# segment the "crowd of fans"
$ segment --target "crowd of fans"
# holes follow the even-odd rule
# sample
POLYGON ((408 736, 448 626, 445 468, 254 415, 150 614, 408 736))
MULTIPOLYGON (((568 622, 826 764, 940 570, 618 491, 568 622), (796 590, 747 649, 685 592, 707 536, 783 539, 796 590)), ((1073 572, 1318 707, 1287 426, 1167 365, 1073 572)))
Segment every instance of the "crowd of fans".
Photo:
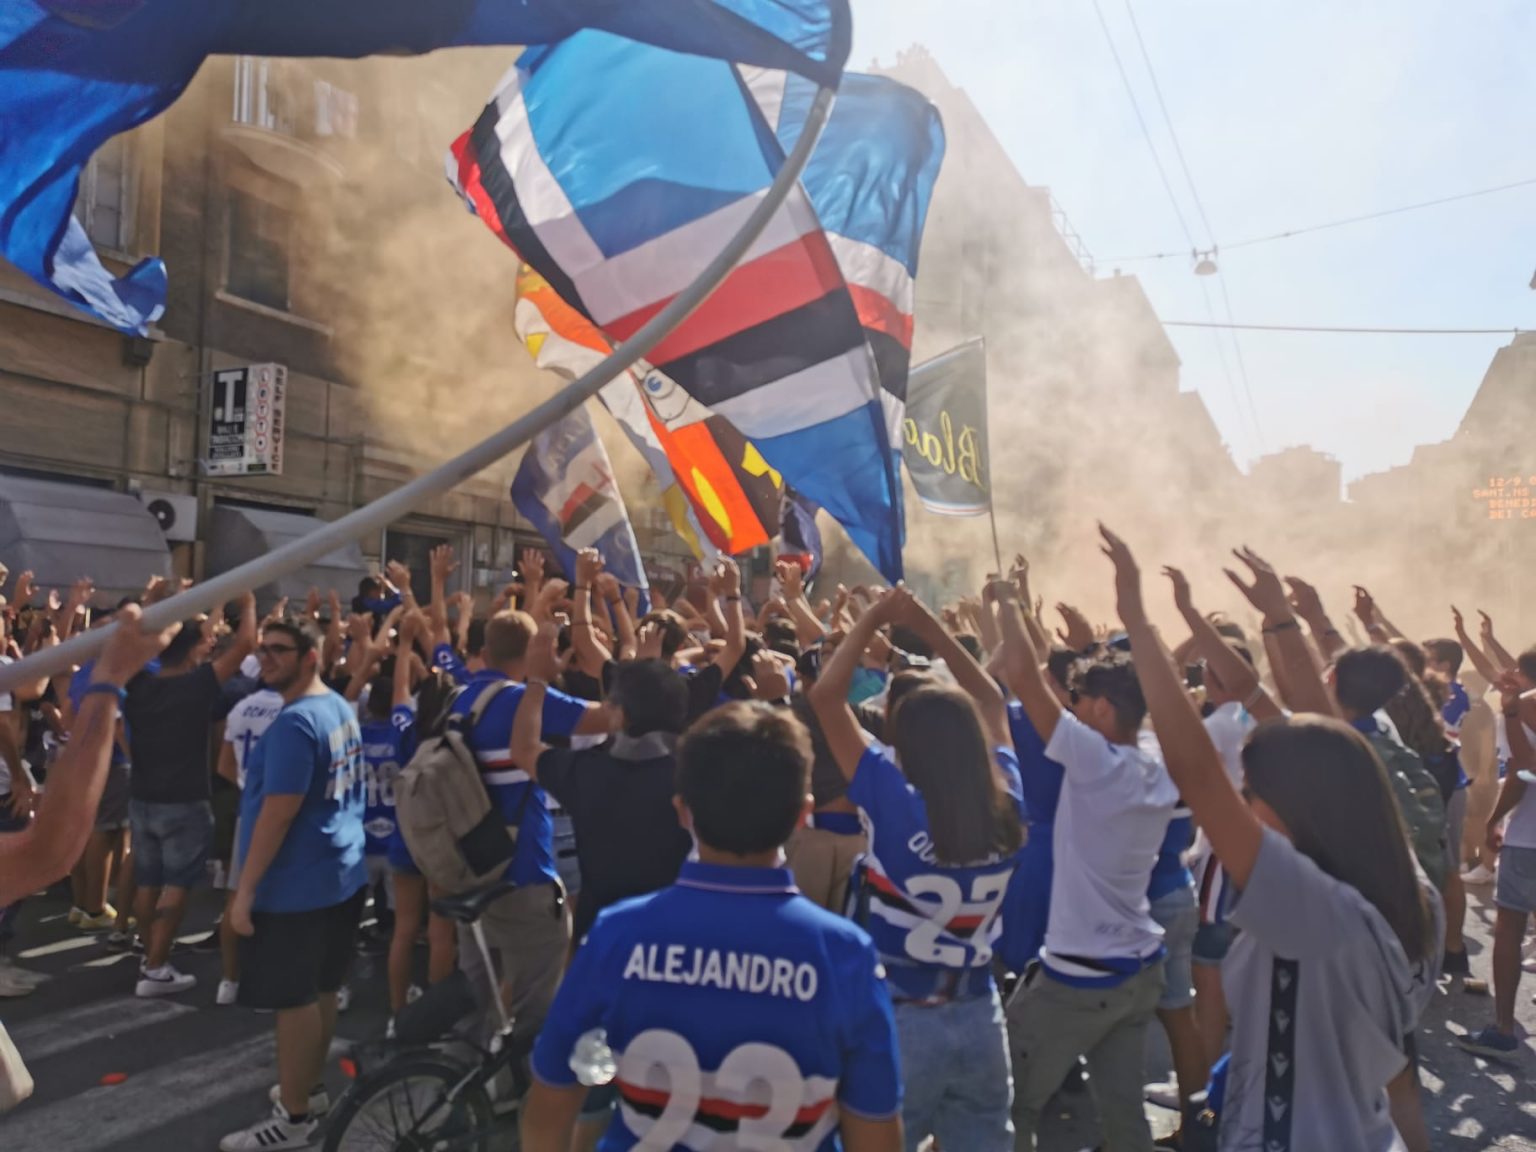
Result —
MULTIPOLYGON (((540 1028, 522 1136, 532 1152, 606 1147, 915 1149, 931 1139, 945 1152, 1032 1149, 1043 1110, 1058 1091, 1087 1086, 1108 1150, 1152 1149, 1144 1098, 1178 1109, 1183 1126, 1168 1148, 1426 1150, 1414 1035, 1441 975, 1473 980, 1462 936, 1466 885, 1495 883, 1494 1020, 1462 1038, 1470 1051, 1501 1059, 1518 1052, 1513 1012, 1529 915, 1536 910, 1535 649, 1512 657, 1485 615, 1476 640, 1456 612, 1453 637, 1408 640, 1361 588, 1352 607, 1367 642, 1350 645, 1313 587, 1244 550, 1229 577, 1256 612, 1256 629, 1199 610, 1183 572, 1165 570, 1184 631, 1172 651, 1149 621, 1141 574, 1127 545, 1104 530, 1120 621, 1097 628, 1067 603, 1053 635, 1024 561, 936 614, 903 589, 849 588, 813 602, 797 562, 779 562, 769 598, 749 611, 734 562, 645 609, 587 550, 567 582, 531 552, 484 616, 466 592, 451 596, 453 551, 434 551, 425 605, 398 564, 363 584, 347 612, 335 593, 259 615, 253 597, 154 637, 140 628, 140 610, 180 588, 157 579, 141 597, 93 614, 91 582, 42 598, 23 572, 1 616, 9 661, 114 618, 122 624, 99 661, 0 698, 0 948, 23 897, 68 876, 74 927, 141 956, 134 991, 144 997, 182 994, 196 983, 170 960, 190 892, 211 881, 225 888, 218 1003, 275 1012, 278 1071, 272 1114, 224 1139, 225 1152, 306 1146, 330 1107, 322 1075, 369 901, 395 1014, 427 983, 482 965, 463 930, 440 918, 395 814, 396 781, 419 747, 458 717, 493 808, 516 841, 506 881, 482 922, 499 970, 489 973, 521 1027, 540 1028), (1154 1022, 1168 1034, 1175 1081, 1144 1086, 1146 1037, 1154 1022), (572 1056, 596 1039, 613 1053, 616 1076, 593 1084, 572 1056)), ((0 957, 0 998, 28 995, 37 977, 0 957)))

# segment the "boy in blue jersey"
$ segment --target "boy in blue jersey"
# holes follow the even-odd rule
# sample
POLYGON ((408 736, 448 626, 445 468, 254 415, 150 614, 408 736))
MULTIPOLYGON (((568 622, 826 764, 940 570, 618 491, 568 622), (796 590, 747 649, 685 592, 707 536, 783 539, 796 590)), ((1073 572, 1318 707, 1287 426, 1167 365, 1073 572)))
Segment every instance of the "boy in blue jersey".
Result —
POLYGON ((809 734, 790 714, 760 703, 732 703, 710 713, 679 744, 677 813, 699 847, 673 887, 602 912, 575 958, 539 1037, 532 1061, 536 1080, 523 1111, 523 1143, 528 1152, 566 1152, 585 1091, 576 1071, 599 1032, 616 1061, 620 1109, 600 1148, 606 1152, 642 1147, 704 1151, 769 1146, 793 1152, 895 1152, 902 1147, 900 1074, 891 1004, 873 942, 860 928, 817 907, 795 890, 780 847, 808 812, 809 734))
MULTIPOLYGON (((544 791, 514 761, 511 748, 513 724, 524 690, 529 647, 538 629, 533 617, 523 612, 502 612, 487 622, 482 658, 485 670, 470 677, 451 707, 454 715, 468 714, 483 697, 489 697, 480 720, 468 735, 489 795, 516 836, 515 856, 505 876, 518 887, 489 906, 480 923, 490 945, 499 957, 500 979, 511 991, 506 1005, 514 1017, 538 1020, 553 998, 570 940, 569 919, 554 857, 552 820, 544 791)), ((611 726, 607 708, 571 697, 544 684, 541 739, 602 734, 611 726)), ((480 952, 464 930, 460 930, 459 951, 462 966, 472 968, 480 952)))
POLYGON ((228 916, 242 938, 239 1004, 276 1013, 278 1084, 272 1116, 222 1139, 220 1152, 271 1152, 308 1145, 329 1105, 321 1074, 336 1024, 337 996, 351 966, 367 877, 362 820, 364 797, 361 737, 353 707, 321 681, 319 667, 322 636, 315 620, 306 616, 266 624, 257 650, 263 682, 281 694, 286 705, 251 751, 242 798, 238 888, 228 916))

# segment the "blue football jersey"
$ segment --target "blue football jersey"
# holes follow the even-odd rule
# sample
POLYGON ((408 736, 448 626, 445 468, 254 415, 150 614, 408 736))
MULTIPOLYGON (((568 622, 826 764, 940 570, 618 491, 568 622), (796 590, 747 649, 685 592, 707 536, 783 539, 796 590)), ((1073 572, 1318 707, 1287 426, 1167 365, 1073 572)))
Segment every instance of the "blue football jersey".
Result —
POLYGON ((581 1036, 602 1028, 617 1064, 618 1113, 600 1145, 602 1152, 626 1150, 775 1148, 788 1152, 834 1152, 841 1109, 877 1120, 900 1112, 901 1090, 893 1012, 874 944, 859 927, 814 905, 795 890, 789 870, 736 868, 688 862, 674 887, 616 905, 600 914, 561 985, 533 1052, 534 1073, 546 1083, 566 1087, 578 1082, 570 1062, 581 1036))
POLYGON ((397 777, 414 752, 416 709, 406 705, 394 708, 388 720, 369 719, 361 727, 365 791, 364 831, 366 836, 365 853, 371 856, 385 855, 396 830, 395 789, 397 777))
MULTIPOLYGON (((1017 853, 962 866, 939 864, 931 841, 925 800, 900 771, 891 748, 876 744, 867 748, 849 788, 848 798, 861 809, 869 839, 862 880, 868 891, 867 927, 877 945, 896 998, 919 1001, 985 995, 992 989, 991 967, 995 922, 1017 860, 1017 853)), ((1018 762, 1010 749, 998 748, 994 755, 1022 821, 1024 817, 1018 762)))

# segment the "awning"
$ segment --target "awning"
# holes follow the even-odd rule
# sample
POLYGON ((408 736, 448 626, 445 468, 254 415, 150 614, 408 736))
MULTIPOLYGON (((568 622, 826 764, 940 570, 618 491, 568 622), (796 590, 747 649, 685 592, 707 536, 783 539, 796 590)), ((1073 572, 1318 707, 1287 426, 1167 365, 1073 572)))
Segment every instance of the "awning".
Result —
POLYGON ((24 571, 33 571, 36 587, 65 589, 85 575, 96 581, 98 605, 143 591, 151 576, 171 576, 173 567, 164 535, 154 516, 132 495, 98 487, 0 475, 0 558, 10 570, 12 581, 24 571))
MULTIPOLYGON (((320 528, 324 522, 307 515, 238 507, 215 506, 207 536, 206 563, 208 575, 219 575, 320 528)), ((356 542, 320 557, 316 562, 256 589, 258 603, 264 611, 286 596, 296 608, 301 605, 311 588, 318 588, 323 595, 335 588, 345 609, 350 605, 360 580, 371 572, 356 542)))

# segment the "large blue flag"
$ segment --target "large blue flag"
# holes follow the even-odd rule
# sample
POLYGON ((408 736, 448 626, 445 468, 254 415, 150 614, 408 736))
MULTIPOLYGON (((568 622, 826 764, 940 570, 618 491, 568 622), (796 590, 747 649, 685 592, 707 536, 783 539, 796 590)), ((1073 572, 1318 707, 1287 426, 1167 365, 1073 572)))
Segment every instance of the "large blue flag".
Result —
POLYGON ((418 54, 451 46, 554 43, 586 27, 686 52, 788 70, 818 83, 836 84, 849 49, 848 0, 413 0, 0 0, 0 253, 39 282, 124 331, 142 332, 164 312, 167 270, 158 259, 146 260, 120 278, 102 266, 82 228, 71 216, 80 175, 91 156, 108 138, 153 118, 177 99, 208 54, 359 57, 385 52, 418 54))
MULTIPOLYGON (((817 159, 820 175, 796 190, 722 287, 651 352, 649 364, 703 407, 729 420, 784 479, 838 521, 888 580, 901 578, 903 526, 894 448, 911 331, 912 279, 928 198, 943 155, 943 134, 931 104, 907 88, 876 78, 850 86, 851 102, 840 99, 817 159), (897 351, 888 387, 870 339, 887 332, 897 351), (819 195, 837 227, 823 230, 819 195)), ((558 292, 616 342, 629 337, 683 289, 759 202, 786 155, 805 118, 781 71, 740 68, 586 31, 557 45, 525 52, 477 123, 456 143, 449 171, 474 211, 558 292)))
POLYGON ((648 610, 648 583, 634 533, 606 451, 584 406, 537 435, 526 451, 512 485, 511 497, 520 514, 532 522, 554 551, 568 578, 574 582, 576 553, 583 548, 596 548, 606 567, 624 586, 640 589, 644 610, 648 610))

